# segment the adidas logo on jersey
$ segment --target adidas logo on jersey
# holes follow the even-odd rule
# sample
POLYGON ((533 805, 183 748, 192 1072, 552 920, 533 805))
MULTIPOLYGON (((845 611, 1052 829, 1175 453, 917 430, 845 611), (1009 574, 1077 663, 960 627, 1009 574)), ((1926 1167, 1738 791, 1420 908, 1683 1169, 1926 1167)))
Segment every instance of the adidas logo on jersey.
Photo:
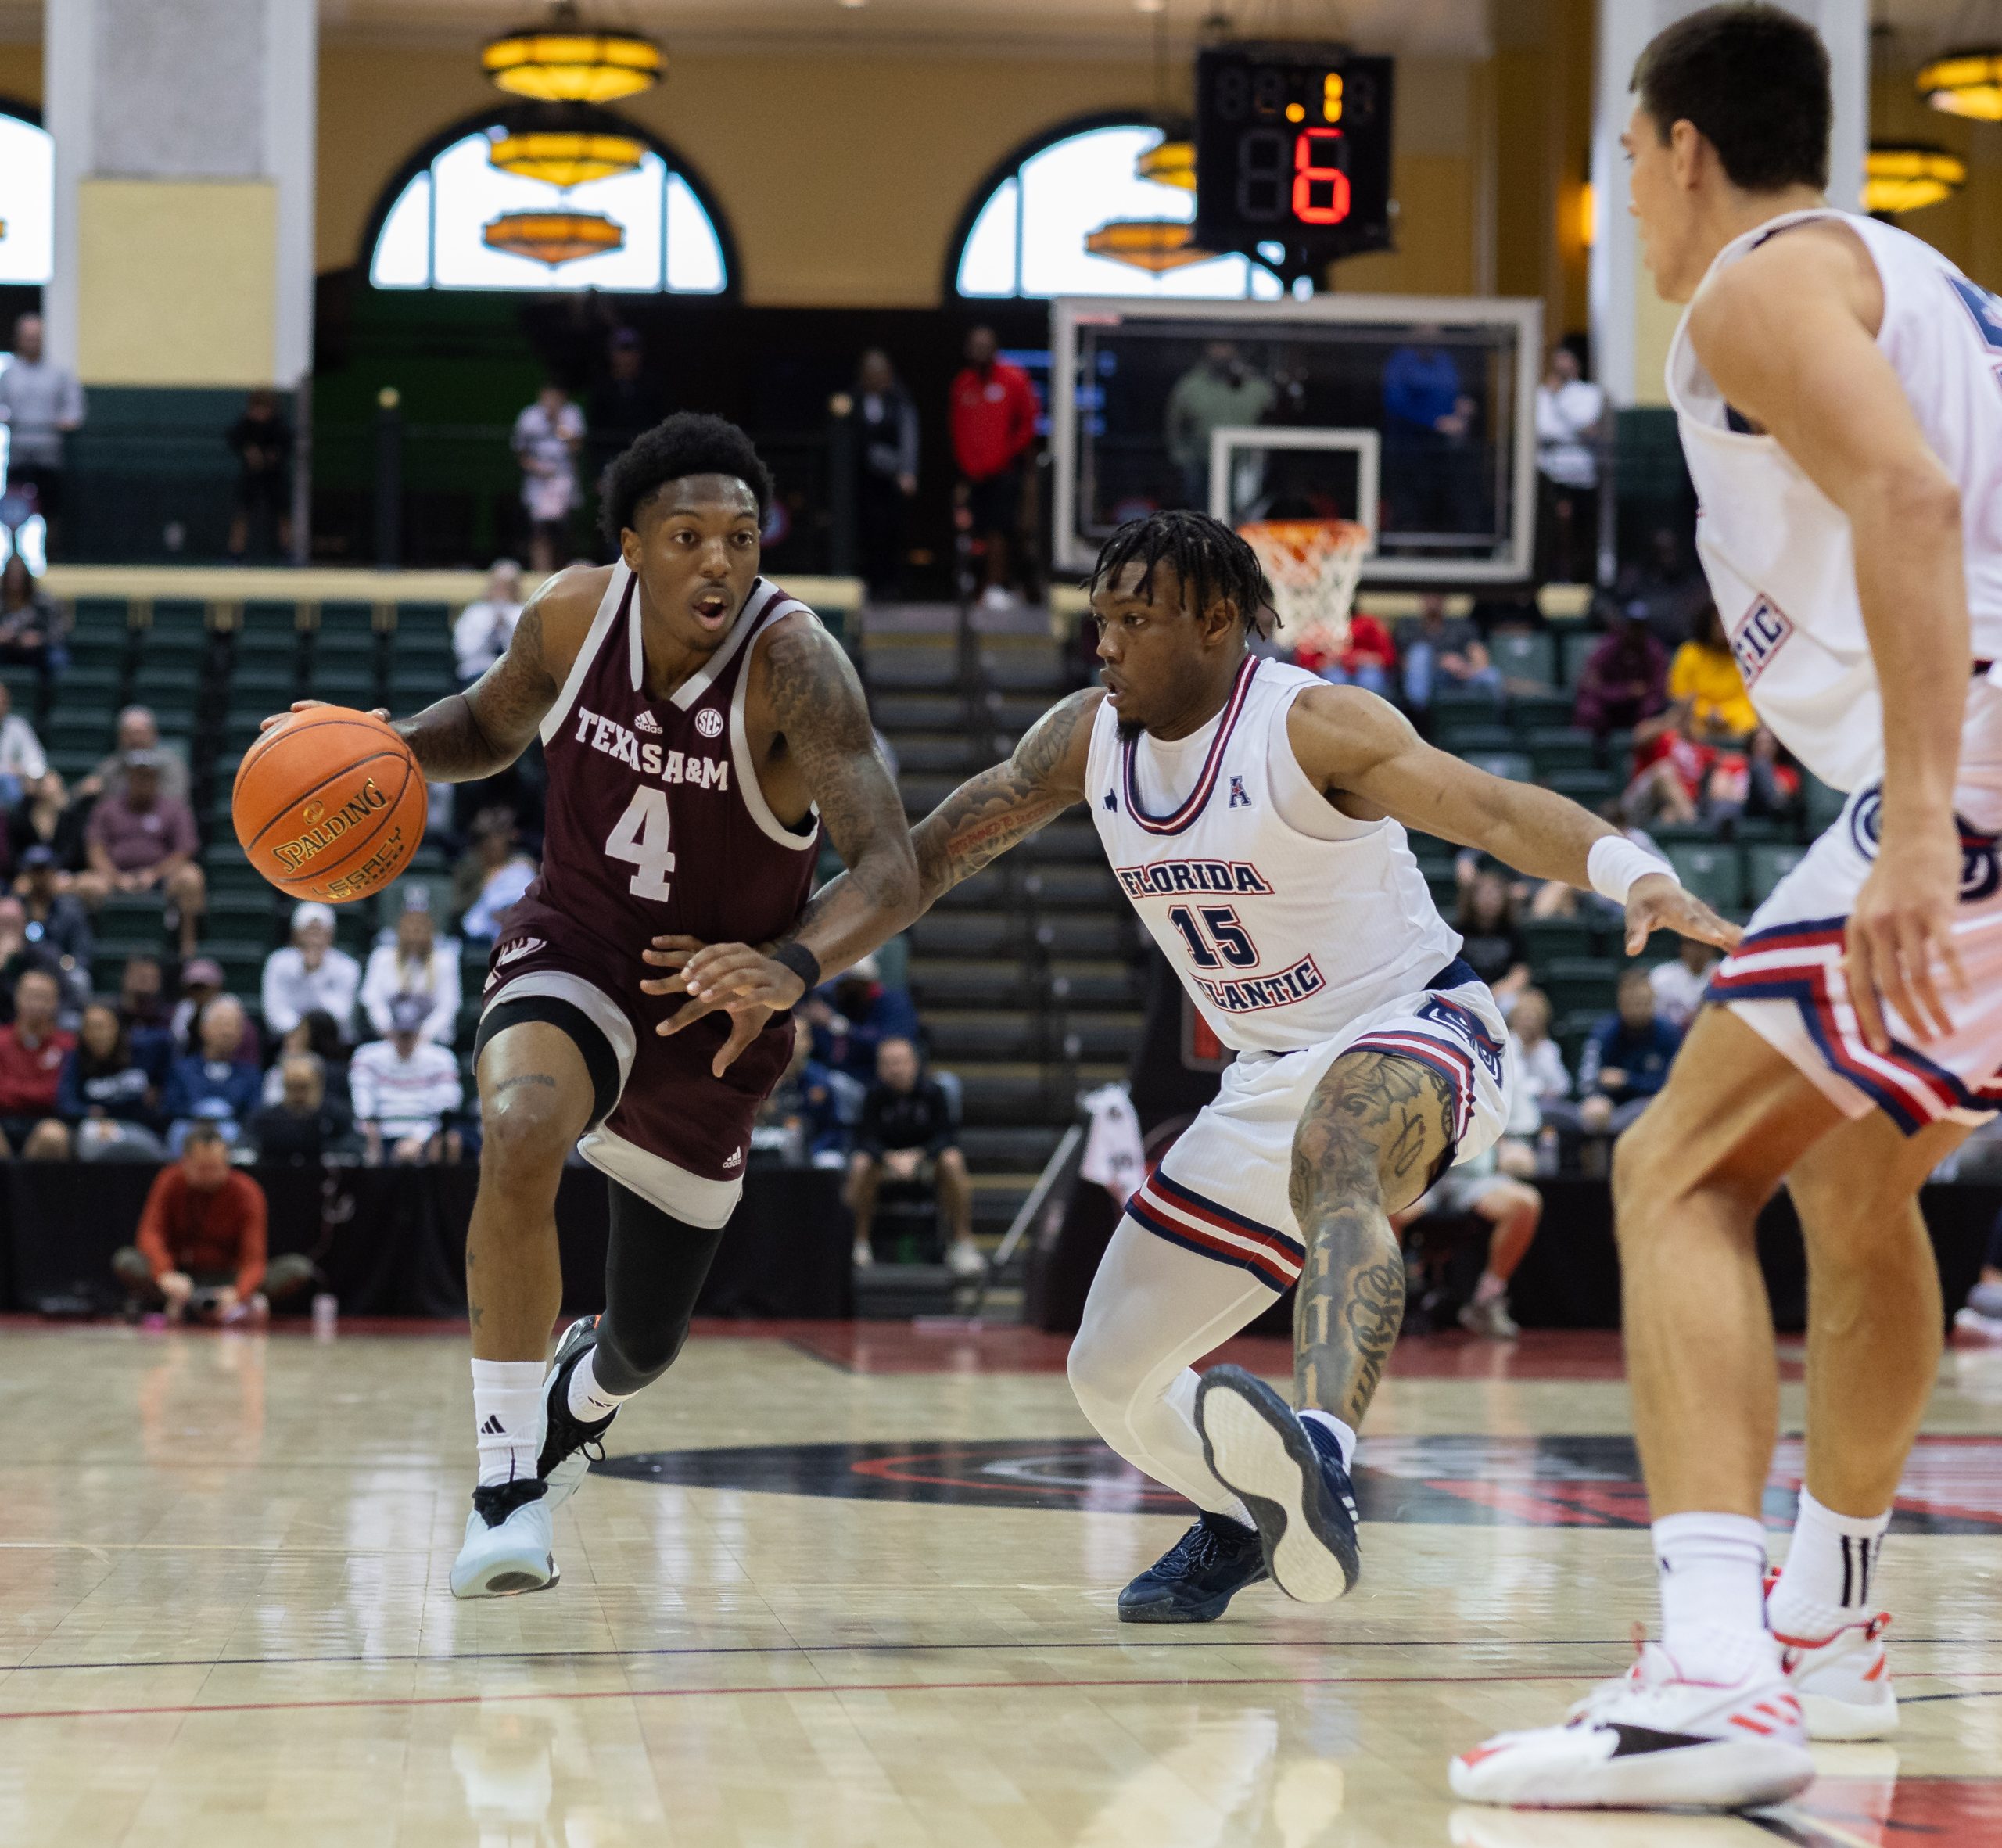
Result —
MULTIPOLYGON (((728 790, 730 763, 727 757, 709 758, 676 750, 664 751, 661 744, 641 741, 633 730, 579 705, 574 741, 617 759, 644 775, 658 778, 662 784, 685 784, 698 788, 728 790)), ((716 716, 717 733, 722 730, 720 716, 711 707, 704 712, 716 716)))
POLYGON ((659 734, 662 729, 658 721, 650 711, 641 711, 634 719, 634 730, 639 733, 659 734))

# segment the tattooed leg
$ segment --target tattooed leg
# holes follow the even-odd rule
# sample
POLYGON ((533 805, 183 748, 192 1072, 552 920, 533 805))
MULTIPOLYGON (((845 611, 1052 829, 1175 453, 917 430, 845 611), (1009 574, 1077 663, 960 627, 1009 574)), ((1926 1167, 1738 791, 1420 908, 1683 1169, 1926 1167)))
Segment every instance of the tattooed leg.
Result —
POLYGON ((546 1021, 522 1021, 496 1033, 482 1050, 477 1069, 483 1134, 479 1180, 466 1247, 466 1278, 474 1356, 483 1360, 541 1362, 561 1301, 554 1201, 566 1155, 587 1125, 595 1096, 583 1057, 568 1034, 546 1021))
POLYGON ((1443 1076, 1415 1060, 1376 1053, 1353 1053, 1335 1060, 1313 1094, 1295 1136, 1290 1198, 1307 1248, 1295 1310, 1296 1404, 1302 1409, 1321 1408, 1354 1428, 1362 1423, 1401 1326, 1405 1298, 1404 1265, 1390 1218, 1419 1197, 1453 1143, 1454 1098, 1443 1076))

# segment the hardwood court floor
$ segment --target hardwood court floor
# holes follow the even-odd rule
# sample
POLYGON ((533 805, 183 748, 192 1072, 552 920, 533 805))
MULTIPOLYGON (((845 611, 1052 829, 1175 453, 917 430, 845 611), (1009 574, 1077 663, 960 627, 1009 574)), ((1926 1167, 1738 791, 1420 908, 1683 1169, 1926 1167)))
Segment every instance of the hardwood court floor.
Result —
MULTIPOLYGON (((612 1459, 558 1520, 561 1586, 537 1596, 461 1606, 446 1590, 471 1480, 466 1348, 447 1333, 249 1338, 13 1326, 0 1337, 0 1842, 10 1848, 614 1848, 635 1843, 1159 1848, 1462 1843, 1489 1848, 1702 1848, 1702 1845, 2002 1843, 2002 1354, 1950 1354, 1885 1568, 1906 1727, 1894 1746, 1821 1749, 1822 1779, 1764 1822, 1455 1810, 1443 1775, 1449 1752, 1503 1724, 1541 1722, 1628 1658, 1627 1626, 1650 1608, 1651 1569, 1613 1344, 1605 1337, 1531 1337, 1514 1355, 1447 1337, 1402 1347, 1365 1439, 1365 1579, 1350 1600, 1315 1611, 1258 1588, 1215 1626, 1123 1628, 1113 1617, 1118 1588, 1179 1534, 1186 1517, 1092 1444, 1061 1376, 1062 1343, 1031 1333, 820 1326, 705 1330, 668 1380, 621 1416, 612 1459)), ((1261 1342, 1238 1355, 1280 1375, 1284 1348, 1261 1342)), ((1770 1509, 1784 1523, 1788 1452, 1770 1509)))

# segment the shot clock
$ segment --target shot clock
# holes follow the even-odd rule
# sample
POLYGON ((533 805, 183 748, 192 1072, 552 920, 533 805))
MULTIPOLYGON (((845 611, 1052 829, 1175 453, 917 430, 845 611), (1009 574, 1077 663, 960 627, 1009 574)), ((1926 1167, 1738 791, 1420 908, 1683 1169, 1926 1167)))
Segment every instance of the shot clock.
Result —
POLYGON ((1353 55, 1338 45, 1233 42, 1200 51, 1197 73, 1197 240, 1204 249, 1254 255, 1289 281, 1339 257, 1389 247, 1392 60, 1353 55))

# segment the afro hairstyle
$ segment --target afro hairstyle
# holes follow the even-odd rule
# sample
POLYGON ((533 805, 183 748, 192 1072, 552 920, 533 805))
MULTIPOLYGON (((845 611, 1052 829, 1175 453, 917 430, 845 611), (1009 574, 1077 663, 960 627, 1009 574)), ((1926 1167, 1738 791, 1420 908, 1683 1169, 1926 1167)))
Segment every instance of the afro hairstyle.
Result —
POLYGON ((680 411, 648 430, 607 466, 600 483, 603 533, 615 552, 620 547, 622 532, 634 526, 641 507, 657 491, 669 483, 698 475, 717 475, 741 479, 754 496, 761 524, 773 501, 773 478, 748 435, 736 425, 716 415, 680 411))

